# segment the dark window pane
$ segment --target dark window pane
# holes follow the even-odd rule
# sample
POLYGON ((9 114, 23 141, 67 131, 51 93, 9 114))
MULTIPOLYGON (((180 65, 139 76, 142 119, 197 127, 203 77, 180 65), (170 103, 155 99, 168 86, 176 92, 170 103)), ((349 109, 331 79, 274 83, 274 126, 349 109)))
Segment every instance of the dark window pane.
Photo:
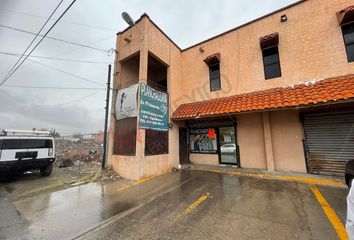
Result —
POLYGON ((210 78, 210 85, 211 91, 219 90, 221 89, 220 76, 220 68, 219 64, 217 64, 209 66, 210 78))
POLYGON ((351 45, 347 45, 346 48, 347 55, 348 59, 349 62, 353 62, 354 60, 354 44, 349 44, 351 45))
POLYGON ((209 67, 210 71, 219 71, 220 67, 219 68, 219 64, 216 64, 212 65, 209 67))
POLYGON ((347 46, 347 44, 351 44, 354 43, 354 24, 352 23, 353 24, 346 25, 342 27, 343 34, 345 43, 347 46))
POLYGON ((282 76, 281 75, 280 65, 277 63, 270 65, 264 67, 265 73, 265 79, 269 79, 274 78, 282 76))
POLYGON ((349 34, 345 34, 344 37, 345 44, 353 44, 354 42, 354 32, 353 32, 349 34))
POLYGON ((158 131, 149 129, 145 129, 145 155, 154 155, 167 154, 168 152, 168 131, 158 131))
POLYGON ((45 148, 52 148, 53 146, 53 144, 51 140, 41 139, 6 139, 2 140, 2 149, 26 149, 45 148))
POLYGON ((264 54, 264 65, 268 65, 276 63, 279 61, 278 53, 276 51, 275 53, 269 54, 268 55, 264 54))
POLYGON ((219 70, 215 70, 217 71, 210 71, 210 77, 212 80, 217 79, 219 79, 220 75, 220 74, 219 70))
POLYGON ((120 155, 127 155, 134 156, 136 151, 136 144, 137 122, 137 118, 124 118, 126 119, 117 120, 115 124, 115 137, 114 141, 113 154, 120 155))
POLYGON ((211 87, 211 91, 220 90, 221 88, 220 79, 213 79, 215 80, 211 80, 210 83, 211 87))
POLYGON ((354 23, 353 23, 346 25, 342 26, 342 30, 343 34, 344 42, 345 45, 348 62, 353 62, 354 60, 354 23))
POLYGON ((262 50, 264 69, 265 75, 265 79, 269 79, 279 77, 281 76, 281 72, 279 56, 278 47, 276 47, 278 46, 267 49, 262 50))

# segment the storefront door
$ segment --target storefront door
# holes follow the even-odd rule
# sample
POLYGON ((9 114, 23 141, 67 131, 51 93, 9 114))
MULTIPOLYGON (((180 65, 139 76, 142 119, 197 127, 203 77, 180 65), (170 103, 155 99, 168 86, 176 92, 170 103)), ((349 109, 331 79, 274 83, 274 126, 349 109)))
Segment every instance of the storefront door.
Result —
POLYGON ((219 148, 220 149, 219 154, 220 163, 223 164, 229 164, 238 165, 237 152, 237 146, 235 138, 236 134, 235 133, 235 128, 236 127, 233 126, 229 127, 220 127, 219 130, 218 138, 219 148))

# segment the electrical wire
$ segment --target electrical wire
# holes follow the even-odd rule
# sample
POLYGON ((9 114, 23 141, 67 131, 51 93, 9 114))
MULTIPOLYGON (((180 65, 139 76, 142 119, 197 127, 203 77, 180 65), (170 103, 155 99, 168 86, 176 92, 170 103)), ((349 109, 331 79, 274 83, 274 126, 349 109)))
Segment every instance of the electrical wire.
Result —
MULTIPOLYGON (((41 56, 32 55, 29 57, 34 58, 36 58, 45 59, 61 61, 72 62, 82 63, 97 64, 109 64, 111 63, 107 62, 92 61, 80 60, 73 59, 59 58, 51 57, 41 56)), ((12 56, 19 56, 22 55, 18 53, 14 53, 4 52, 0 51, 0 54, 12 56)), ((26 54, 23 56, 27 56, 26 54)))
POLYGON ((17 85, 4 85, 3 87, 11 88, 15 88, 34 89, 48 89, 65 90, 96 90, 98 89, 105 90, 105 88, 93 88, 75 87, 60 87, 42 86, 35 86, 17 85))
POLYGON ((34 105, 37 106, 50 107, 54 107, 66 105, 78 102, 90 97, 95 95, 101 92, 102 91, 96 91, 93 93, 91 93, 83 97, 76 99, 72 101, 62 103, 58 104, 50 105, 34 105))
MULTIPOLYGON (((61 69, 59 69, 55 67, 45 64, 41 62, 36 61, 32 59, 28 59, 29 61, 35 63, 33 64, 38 64, 40 65, 56 71, 63 73, 68 75, 79 79, 84 81, 92 83, 97 85, 107 87, 104 84, 96 82, 80 76, 76 75, 72 73, 70 73, 61 69)), ((0 87, 4 87, 7 85, 0 85, 0 87)), ((11 54, 10 56, 12 56, 11 54)))
MULTIPOLYGON (((76 25, 81 26, 92 28, 99 29, 107 31, 116 32, 116 30, 108 28, 96 26, 91 25, 87 24, 80 23, 69 21, 61 21, 64 23, 76 25)), ((24 12, 17 11, 8 9, 0 8, 0 11, 8 12, 22 15, 34 17, 39 18, 46 18, 46 17, 33 14, 24 12)))
POLYGON ((40 62, 30 59, 28 60, 32 62, 33 62, 42 66, 44 66, 48 68, 65 74, 76 78, 84 81, 89 82, 93 84, 101 86, 106 87, 106 85, 98 82, 93 81, 88 79, 74 74, 63 70, 40 62))
MULTIPOLYGON (((0 84, 0 86, 4 84, 19 68, 26 60, 31 54, 39 45, 49 33, 55 26, 66 13, 73 5, 76 1, 77 0, 73 0, 71 3, 60 16, 49 29, 40 40, 29 53, 20 63, 10 74, 6 77, 5 78, 0 84)), ((60 0, 62 1, 64 0, 60 0)), ((25 55, 25 52, 24 53, 25 55)))
POLYGON ((18 63, 20 62, 23 57, 24 54, 26 53, 37 38, 41 31, 42 31, 49 21, 54 14, 62 3, 64 1, 62 0, 61 0, 51 14, 47 19, 46 21, 37 33, 31 42, 27 47, 26 49, 21 56, 17 61, 13 67, 11 69, 6 75, 4 79, 0 84, 0 86, 6 81, 12 72, 15 68, 18 63))
MULTIPOLYGON (((107 37, 100 39, 94 42, 87 44, 90 45, 94 45, 107 40, 113 37, 116 37, 115 33, 114 35, 111 35, 107 37)), ((59 56, 66 55, 68 53, 72 53, 80 49, 81 49, 81 47, 77 47, 77 48, 72 49, 68 51, 63 52, 59 54, 54 55, 53 57, 57 57, 59 56)), ((28 64, 22 68, 22 69, 30 66, 35 63, 34 62, 29 64, 28 64)), ((42 63, 41 61, 40 63, 42 63)))
MULTIPOLYGON (((57 38, 48 36, 43 36, 45 35, 38 34, 38 35, 38 36, 57 41, 62 42, 69 44, 78 46, 88 48, 94 50, 100 51, 108 54, 109 50, 100 49, 100 48, 93 47, 78 43, 70 41, 57 38)), ((21 29, 9 26, 2 24, 0 24, 0 27, 6 28, 11 30, 16 31, 33 35, 37 35, 37 34, 26 30, 21 29)))

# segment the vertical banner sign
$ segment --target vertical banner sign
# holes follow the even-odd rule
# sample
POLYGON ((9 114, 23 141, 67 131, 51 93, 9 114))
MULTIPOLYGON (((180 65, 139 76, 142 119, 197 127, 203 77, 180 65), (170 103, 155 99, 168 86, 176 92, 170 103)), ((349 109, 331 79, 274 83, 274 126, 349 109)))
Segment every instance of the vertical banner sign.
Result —
POLYGON ((152 129, 160 131, 168 131, 168 94, 158 91, 143 83, 140 86, 140 102, 139 123, 139 127, 145 129, 152 129))
POLYGON ((126 118, 135 117, 137 116, 137 93, 139 85, 138 83, 127 88, 121 89, 118 91, 116 100, 115 109, 117 121, 118 120, 126 118))

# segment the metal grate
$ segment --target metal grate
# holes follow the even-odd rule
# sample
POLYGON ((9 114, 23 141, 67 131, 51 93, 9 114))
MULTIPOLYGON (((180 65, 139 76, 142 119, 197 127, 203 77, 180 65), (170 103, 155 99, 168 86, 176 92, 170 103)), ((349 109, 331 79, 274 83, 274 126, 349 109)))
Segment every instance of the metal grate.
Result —
POLYGON ((354 111, 349 111, 347 112, 307 114, 303 115, 303 119, 305 138, 305 150, 307 158, 307 163, 309 173, 327 175, 344 176, 346 162, 350 160, 354 159, 354 111))

